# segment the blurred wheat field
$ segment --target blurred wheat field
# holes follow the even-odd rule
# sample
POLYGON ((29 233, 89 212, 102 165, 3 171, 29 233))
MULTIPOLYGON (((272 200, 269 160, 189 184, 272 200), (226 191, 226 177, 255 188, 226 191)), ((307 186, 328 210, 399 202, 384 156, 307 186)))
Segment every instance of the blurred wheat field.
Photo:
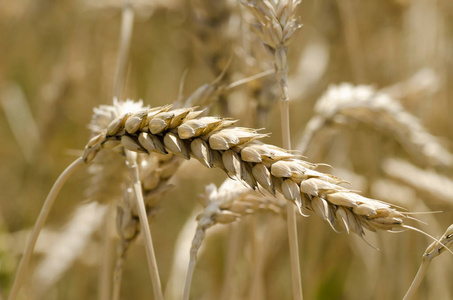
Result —
MULTIPOLYGON (((315 133, 305 152, 308 161, 332 165, 321 169, 351 182, 347 188, 360 191, 363 196, 381 200, 403 207, 412 212, 443 211, 439 213, 414 215, 423 222, 411 224, 434 236, 441 236, 453 218, 452 110, 453 46, 453 4, 446 0, 359 1, 355 0, 304 0, 296 12, 303 25, 289 51, 289 87, 293 149, 303 141, 304 130, 313 116, 320 114, 318 103, 334 85, 349 82, 337 94, 355 106, 353 88, 360 84, 390 96, 400 106, 392 106, 398 113, 395 121, 383 110, 373 115, 367 107, 338 109, 340 117, 325 118, 322 128, 315 133), (421 126, 412 126, 413 132, 403 130, 407 117, 410 113, 421 126), (438 139, 429 140, 421 132, 423 128, 438 139), (447 153, 436 151, 435 142, 447 153)), ((90 136, 88 127, 94 107, 111 103, 121 21, 122 1, 35 1, 0 2, 0 99, 1 105, 0 130, 2 138, 0 180, 0 299, 8 295, 25 242, 49 189, 62 170, 81 153, 90 136)), ((272 62, 258 38, 250 29, 250 16, 239 1, 225 0, 219 1, 197 0, 145 1, 133 1, 135 17, 128 64, 122 98, 143 99, 144 104, 154 107, 172 103, 178 99, 180 84, 184 81, 183 93, 186 98, 201 85, 212 82, 225 70, 222 82, 228 84, 273 68, 272 62)), ((424 251, 432 241, 417 232, 407 231, 401 233, 367 232, 365 239, 380 250, 375 250, 354 234, 336 233, 313 212, 309 218, 298 216, 299 242, 304 299, 402 299, 417 271, 424 251)), ((115 204, 79 214, 81 206, 95 203, 87 196, 90 185, 86 168, 75 173, 59 195, 39 240, 20 299, 101 299, 100 282, 104 259, 110 259, 113 269, 117 249, 116 204, 110 194, 101 202, 115 204), (40 263, 55 253, 52 247, 64 238, 61 255, 76 252, 74 260, 66 265, 40 268, 40 263), (106 239, 114 244, 106 251, 106 239)), ((284 215, 258 211, 231 225, 217 225, 207 230, 193 278, 191 299, 292 299, 288 241, 284 215)), ((197 200, 209 183, 220 185, 227 177, 221 170, 204 168, 198 161, 191 160, 180 167, 150 224, 163 288, 167 299, 179 299, 184 282, 172 282, 188 268, 177 259, 188 254, 196 223, 194 217, 204 209, 197 200)), ((238 119, 238 125, 264 129, 271 134, 264 142, 281 146, 277 81, 268 75, 220 94, 209 114, 238 119)), ((146 265, 143 241, 140 236, 128 250, 121 285, 121 299, 150 299, 153 293, 146 265)), ((451 254, 445 254, 433 261, 415 299, 453 299, 451 254)))

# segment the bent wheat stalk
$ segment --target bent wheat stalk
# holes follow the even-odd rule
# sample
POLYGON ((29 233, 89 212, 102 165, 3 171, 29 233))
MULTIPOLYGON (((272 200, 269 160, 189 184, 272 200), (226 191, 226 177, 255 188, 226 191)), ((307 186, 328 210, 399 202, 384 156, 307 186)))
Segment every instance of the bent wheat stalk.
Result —
POLYGON ((59 192, 68 178, 81 166, 84 165, 82 158, 78 158, 65 169, 57 179, 49 193, 41 210, 32 232, 28 240, 22 257, 19 264, 11 291, 8 299, 12 300, 16 299, 21 286, 28 269, 28 266, 37 240, 55 200, 59 192))

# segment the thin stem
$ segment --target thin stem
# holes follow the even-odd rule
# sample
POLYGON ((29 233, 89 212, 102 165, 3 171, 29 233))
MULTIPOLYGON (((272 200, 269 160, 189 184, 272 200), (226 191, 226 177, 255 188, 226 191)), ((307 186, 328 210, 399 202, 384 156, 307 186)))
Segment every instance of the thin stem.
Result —
MULTIPOLYGON (((141 227, 145 242, 145 247, 148 265, 149 270, 153 286, 154 298, 157 300, 164 300, 163 295, 152 239, 147 217, 146 210, 143 197, 143 193, 139 176, 139 172, 136 160, 137 154, 133 152, 126 150, 127 165, 130 171, 141 227)), ((118 100, 121 96, 124 80, 127 61, 132 33, 134 16, 130 0, 125 0, 123 9, 122 18, 119 54, 116 71, 113 95, 118 100)), ((122 273, 122 265, 124 261, 124 253, 117 263, 115 271, 114 299, 119 299, 121 275, 122 273)))
POLYGON ((226 300, 231 298, 232 282, 233 284, 234 274, 235 268, 238 256, 241 250, 241 244, 240 242, 242 234, 243 226, 242 222, 232 223, 230 230, 230 236, 228 242, 228 248, 226 262, 226 267, 225 276, 223 282, 222 288, 219 299, 222 300, 226 300))
POLYGON ((82 158, 78 158, 65 169, 60 175, 54 184, 47 197, 29 238, 23 255, 19 264, 15 279, 8 299, 12 300, 16 299, 21 286, 27 273, 29 263, 39 235, 44 225, 50 211, 56 198, 67 179, 81 166, 85 164, 82 158))
POLYGON ((355 17, 354 12, 354 6, 351 0, 336 0, 339 9, 343 32, 346 40, 346 45, 350 63, 355 82, 360 83, 366 82, 366 76, 364 67, 365 65, 365 61, 363 53, 361 49, 359 34, 356 15, 355 17))
POLYGON ((408 300, 412 299, 420 285, 423 280, 425 276, 432 259, 431 257, 423 256, 422 262, 416 275, 411 285, 405 295, 403 299, 404 300, 408 300))
POLYGON ((186 254, 191 247, 192 239, 192 233, 197 230, 197 223, 193 221, 195 220, 199 210, 194 209, 186 220, 185 224, 179 232, 175 244, 171 271, 169 274, 164 295, 166 299, 182 299, 183 295, 183 289, 181 288, 184 284, 187 274, 187 266, 189 265, 190 257, 186 254))
POLYGON ((129 0, 125 0, 122 15, 121 33, 119 45, 119 54, 116 69, 115 75, 113 92, 114 98, 120 99, 122 93, 123 83, 124 83, 125 71, 127 63, 127 59, 129 51, 133 25, 134 15, 133 9, 131 4, 129 0))
POLYGON ((113 281, 113 294, 112 299, 115 300, 119 300, 120 298, 121 283, 122 277, 125 258, 125 254, 127 246, 121 245, 119 245, 121 254, 118 256, 114 272, 113 281))
POLYGON ((153 286, 154 296, 155 300, 164 300, 163 296, 159 274, 152 240, 151 233, 148 222, 141 184, 139 177, 139 172, 136 160, 137 153, 126 150, 127 165, 130 171, 139 216, 142 232, 144 236, 145 242, 145 248, 147 257, 148 267, 150 273, 153 286))
MULTIPOLYGON (((261 299, 265 298, 264 295, 264 276, 263 271, 265 262, 266 252, 265 241, 266 237, 259 230, 259 225, 256 217, 252 219, 250 223, 252 237, 251 238, 251 244, 252 250, 254 254, 252 260, 253 264, 251 274, 252 279, 251 280, 250 290, 248 299, 254 300, 255 299, 261 299)), ((264 232, 266 232, 268 228, 263 228, 264 232)))
MULTIPOLYGON (((120 100, 124 83, 125 73, 128 57, 133 26, 134 14, 130 0, 124 0, 122 12, 121 29, 119 45, 119 51, 115 74, 113 89, 113 99, 120 100)), ((149 230, 146 212, 144 219, 141 214, 142 206, 144 207, 143 197, 138 172, 138 168, 136 162, 136 153, 132 154, 126 151, 127 160, 127 164, 130 170, 133 181, 140 221, 142 228, 145 226, 149 230), (134 183, 138 182, 139 187, 138 189, 134 183)), ((116 300, 120 300, 120 293, 123 267, 125 258, 126 247, 122 244, 118 246, 120 248, 113 276, 113 286, 112 299, 116 300)), ((148 262, 154 289, 153 291, 160 290, 160 284, 158 274, 157 277, 157 284, 154 280, 154 272, 157 272, 157 265, 155 261, 153 248, 151 239, 151 244, 148 243, 145 230, 142 231, 145 233, 145 245, 148 262), (152 261, 154 258, 154 265, 150 261, 150 256, 152 261), (151 247, 150 254, 148 248, 151 247)))
POLYGON ((185 282, 184 289, 183 300, 189 300, 190 294, 190 290, 193 276, 195 267, 197 262, 196 255, 195 253, 195 259, 191 259, 189 263, 189 265, 185 282))
POLYGON ((283 143, 283 147, 286 149, 291 149, 290 133, 289 118, 289 101, 281 101, 280 103, 281 117, 282 135, 283 143))
POLYGON ((267 70, 252 76, 241 79, 234 82, 225 87, 225 90, 228 90, 238 86, 252 81, 269 75, 273 74, 275 71, 271 69, 269 70, 267 70))
POLYGON ((318 133, 325 125, 325 120, 322 116, 318 115, 316 115, 310 119, 305 128, 302 137, 300 141, 297 145, 296 149, 300 151, 304 156, 306 152, 316 133, 318 133))
POLYGON ((298 245, 297 236, 296 210, 295 206, 291 204, 287 204, 287 226, 288 230, 289 244, 291 260, 292 281, 293 291, 293 295, 294 299, 301 300, 303 299, 302 292, 301 276, 299 254, 299 249, 298 245))
MULTIPOLYGON (((190 296, 190 290, 194 271, 197 261, 197 254, 200 247, 205 237, 207 227, 213 224, 206 223, 206 226, 200 226, 198 225, 191 245, 190 252, 190 259, 187 273, 184 286, 183 300, 188 300, 190 296)), ((200 225, 200 220, 199 223, 200 225)))
POLYGON ((199 227, 197 225, 197 227, 192 243, 190 250, 190 259, 186 277, 184 285, 183 300, 188 300, 190 296, 190 291, 193 275, 197 261, 197 253, 201 244, 205 237, 205 228, 199 227))
POLYGON ((104 224, 104 228, 103 245, 101 254, 102 258, 102 265, 99 276, 99 300, 106 300, 110 299, 110 287, 111 265, 112 254, 113 242, 112 234, 113 228, 112 220, 111 218, 113 214, 114 210, 114 204, 110 203, 105 216, 104 224))
MULTIPOLYGON (((287 225, 291 263, 292 284, 293 292, 293 299, 299 300, 303 300, 300 265, 298 241, 296 214, 296 207, 288 202, 287 207, 287 225)), ((289 112, 289 102, 287 82, 287 73, 286 60, 285 58, 284 65, 285 67, 276 71, 277 79, 280 85, 280 98, 281 123, 283 147, 291 150, 289 112)), ((278 50, 276 51, 284 54, 284 51, 278 50)), ((286 55, 283 55, 286 58, 286 55)))

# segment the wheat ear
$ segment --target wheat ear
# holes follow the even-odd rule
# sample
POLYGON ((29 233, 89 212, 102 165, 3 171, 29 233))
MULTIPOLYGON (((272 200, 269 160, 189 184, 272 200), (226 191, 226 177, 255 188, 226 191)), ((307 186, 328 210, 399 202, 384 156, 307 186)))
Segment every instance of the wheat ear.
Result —
POLYGON ((370 86, 361 85, 355 86, 345 83, 338 86, 332 85, 328 89, 320 98, 317 102, 315 108, 316 115, 308 122, 305 130, 304 137, 299 144, 297 149, 305 149, 315 133, 330 124, 341 125, 352 125, 358 122, 391 134, 415 159, 421 159, 424 164, 440 167, 449 168, 453 165, 453 155, 438 142, 436 138, 429 133, 423 126, 417 118, 408 112, 395 100, 385 93, 376 90, 370 86))
POLYGON ((231 224, 229 232, 227 253, 225 259, 226 270, 224 272, 224 276, 222 282, 222 286, 220 291, 219 300, 227 300, 232 298, 233 283, 236 277, 234 275, 237 265, 238 257, 242 249, 240 241, 242 236, 243 226, 240 222, 236 222, 231 224))
POLYGON ((102 231, 102 246, 99 250, 100 255, 98 256, 102 257, 101 267, 99 268, 99 272, 98 279, 99 277, 98 288, 98 300, 107 300, 111 299, 111 273, 113 257, 112 249, 114 248, 114 243, 113 234, 114 228, 111 216, 113 216, 114 207, 114 203, 109 203, 107 210, 104 217, 104 227, 102 231))
POLYGON ((343 181, 337 177, 316 171, 317 165, 302 160, 300 156, 275 146, 258 143, 256 140, 267 136, 249 128, 231 127, 234 121, 215 117, 200 117, 201 112, 192 108, 171 110, 166 106, 124 114, 111 122, 107 129, 91 139, 85 148, 83 159, 86 163, 91 162, 102 149, 122 146, 131 151, 146 153, 152 152, 169 153, 188 159, 194 157, 207 167, 218 167, 255 189, 260 186, 272 194, 279 192, 301 210, 304 209, 313 210, 333 227, 337 218, 348 230, 363 236, 363 228, 374 230, 389 230, 402 227, 406 213, 399 212, 386 203, 364 197, 339 185, 343 181))
POLYGON ((422 258, 422 262, 416 275, 411 285, 405 295, 403 300, 409 300, 413 298, 424 277, 433 258, 437 257, 453 244, 453 224, 451 224, 439 240, 434 242, 428 246, 424 253, 422 258))
POLYGON ((390 158, 383 161, 382 167, 386 175, 408 186, 421 193, 444 203, 449 206, 453 205, 453 180, 434 171, 430 170, 422 169, 404 160, 394 158, 390 158))
POLYGON ((63 171, 54 184, 47 197, 41 210, 32 232, 27 242, 25 250, 18 267, 11 291, 8 298, 10 300, 15 300, 17 296, 24 279, 27 272, 29 263, 40 232, 44 225, 48 215, 59 192, 67 180, 80 166, 84 165, 84 162, 82 158, 78 158, 63 171))

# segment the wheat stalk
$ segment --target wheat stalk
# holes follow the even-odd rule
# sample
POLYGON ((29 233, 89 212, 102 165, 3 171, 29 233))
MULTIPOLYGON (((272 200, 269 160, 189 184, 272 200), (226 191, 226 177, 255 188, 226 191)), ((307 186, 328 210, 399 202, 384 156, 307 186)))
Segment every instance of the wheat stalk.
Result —
POLYGON ((229 232, 227 253, 225 259, 226 269, 224 272, 224 280, 222 280, 222 286, 220 290, 219 300, 227 300, 233 298, 235 293, 232 290, 236 277, 234 275, 238 261, 238 257, 241 252, 242 248, 241 242, 241 238, 243 234, 243 228, 244 228, 240 222, 236 222, 231 224, 229 232))
POLYGON ((365 82, 367 81, 365 60, 360 42, 360 38, 357 21, 357 17, 355 16, 355 12, 354 3, 350 0, 337 0, 336 3, 338 7, 339 13, 340 18, 348 56, 349 62, 353 76, 355 82, 365 82))
POLYGON ((146 247, 145 247, 148 264, 148 266, 152 280, 155 299, 162 300, 164 299, 160 281, 156 258, 155 257, 154 248, 151 236, 150 228, 149 228, 145 205, 143 197, 143 193, 140 180, 139 171, 136 158, 137 154, 136 152, 126 150, 127 164, 130 171, 132 182, 133 189, 135 194, 136 202, 139 218, 145 241, 146 247))
POLYGON ((187 265, 189 264, 190 258, 187 250, 191 247, 193 233, 196 229, 197 223, 193 221, 196 217, 198 213, 198 209, 194 208, 184 223, 183 227, 178 233, 176 240, 172 257, 172 261, 170 274, 168 276, 168 280, 166 285, 165 294, 164 293, 166 299, 182 299, 183 295, 183 288, 186 276, 187 276, 187 265))
MULTIPOLYGON (((302 26, 295 15, 295 11, 301 0, 271 1, 260 1, 248 0, 243 3, 255 17, 257 22, 254 27, 267 48, 273 55, 276 79, 279 84, 280 92, 281 127, 283 146, 287 149, 291 149, 290 129, 289 120, 289 106, 288 85, 287 81, 288 75, 288 67, 287 60, 288 46, 295 39, 295 34, 302 26)), ((288 205, 287 210, 287 223, 290 251, 293 294, 294 299, 303 299, 299 257, 299 250, 297 240, 297 235, 296 213, 293 206, 288 205)))
POLYGON ((442 236, 442 237, 430 244, 425 251, 422 258, 422 262, 418 271, 412 283, 404 297, 403 300, 408 300, 413 298, 424 277, 433 258, 438 256, 450 247, 453 243, 453 224, 450 225, 442 236))
POLYGON ((106 300, 111 299, 111 285, 112 263, 114 239, 113 238, 114 226, 112 218, 114 209, 115 208, 113 202, 108 205, 107 211, 104 218, 104 225, 102 231, 102 246, 99 250, 100 255, 98 256, 102 257, 101 265, 98 276, 99 280, 98 285, 98 300, 106 300))
MULTIPOLYGON (((135 207, 138 213, 138 218, 145 241, 145 247, 148 266, 153 286, 154 298, 158 300, 164 300, 155 254, 151 233, 148 222, 141 181, 139 168, 137 162, 137 153, 131 151, 125 150, 126 162, 129 172, 131 181, 132 189, 135 195, 135 207)), ((119 56, 118 56, 116 72, 113 93, 114 98, 113 101, 115 105, 116 99, 120 99, 123 86, 123 82, 125 77, 125 72, 132 33, 134 15, 130 0, 124 0, 124 4, 122 16, 119 56)), ((122 248, 117 259, 117 266, 115 270, 114 282, 113 299, 119 299, 122 268, 127 248, 128 248, 129 240, 123 238, 121 245, 122 248)), ((128 221, 134 225, 130 218, 128 221)))
POLYGON ((33 229, 32 233, 28 239, 27 244, 17 270, 11 291, 8 298, 10 300, 15 300, 17 297, 21 286, 27 272, 29 263, 40 232, 43 227, 52 206, 59 192, 68 178, 80 167, 84 165, 84 162, 82 158, 78 158, 65 169, 60 175, 54 184, 45 201, 33 229))
POLYGON ((25 95, 20 86, 14 83, 8 83, 0 94, 0 105, 5 113, 6 118, 17 143, 24 156, 29 163, 32 163, 40 146, 41 140, 41 134, 31 111, 25 95), (29 138, 25 139, 21 138, 25 133, 29 138))

